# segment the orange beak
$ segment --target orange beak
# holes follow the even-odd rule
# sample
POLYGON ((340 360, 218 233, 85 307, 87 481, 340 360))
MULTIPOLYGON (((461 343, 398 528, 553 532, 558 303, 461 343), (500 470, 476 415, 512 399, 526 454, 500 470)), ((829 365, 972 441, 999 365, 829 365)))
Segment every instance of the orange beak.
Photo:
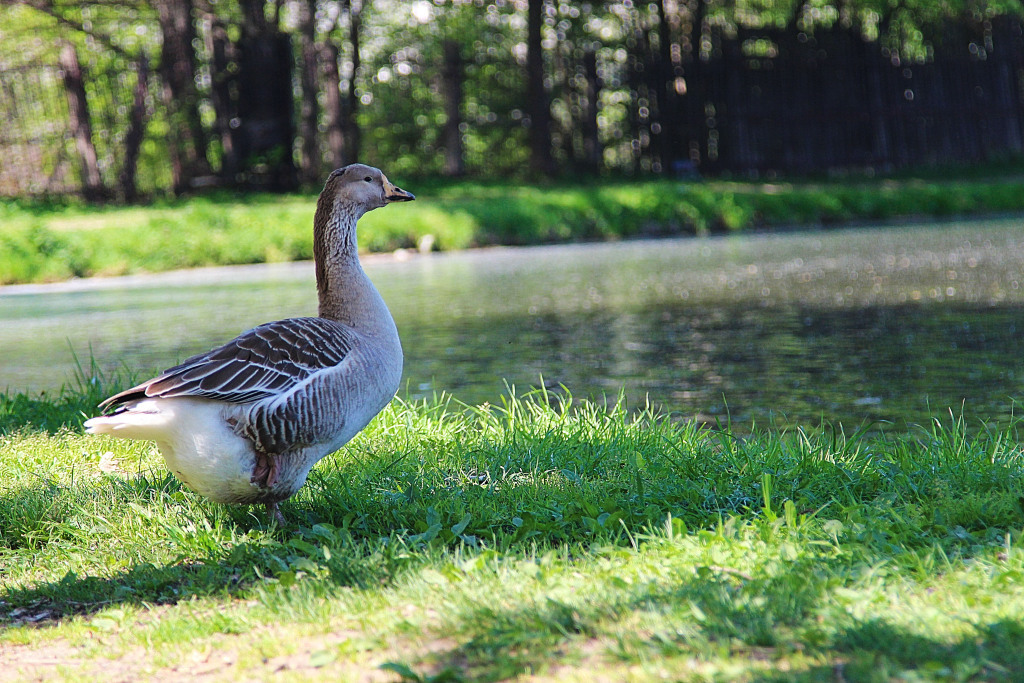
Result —
POLYGON ((382 176, 385 202, 401 202, 414 200, 415 196, 411 193, 401 189, 389 181, 386 176, 382 176))

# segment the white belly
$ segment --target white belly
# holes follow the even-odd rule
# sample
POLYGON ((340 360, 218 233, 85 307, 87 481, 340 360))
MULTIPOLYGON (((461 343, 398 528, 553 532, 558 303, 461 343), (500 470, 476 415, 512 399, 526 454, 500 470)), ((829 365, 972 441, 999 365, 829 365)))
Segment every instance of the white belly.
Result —
POLYGON ((304 481, 310 467, 306 466, 297 482, 280 479, 272 490, 262 489, 251 482, 256 458, 251 442, 235 433, 228 422, 237 406, 199 398, 178 397, 141 400, 125 412, 91 419, 84 424, 89 432, 123 438, 151 440, 156 442, 169 470, 191 489, 217 502, 260 502, 271 498, 282 499, 294 492, 304 481))

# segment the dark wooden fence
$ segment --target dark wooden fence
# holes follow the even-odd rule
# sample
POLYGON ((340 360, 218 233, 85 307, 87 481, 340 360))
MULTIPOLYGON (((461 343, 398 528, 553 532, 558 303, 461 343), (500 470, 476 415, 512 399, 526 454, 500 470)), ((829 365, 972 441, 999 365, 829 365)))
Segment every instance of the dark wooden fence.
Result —
POLYGON ((798 32, 740 30, 735 37, 714 36, 715 58, 697 65, 696 102, 688 107, 680 128, 693 150, 700 150, 700 170, 705 173, 809 173, 852 168, 886 170, 910 166, 980 162, 1024 154, 1024 43, 1020 20, 1003 17, 970 32, 963 25, 949 26, 934 44, 934 54, 918 62, 881 51, 877 42, 865 41, 856 29, 833 28, 806 35, 798 32))

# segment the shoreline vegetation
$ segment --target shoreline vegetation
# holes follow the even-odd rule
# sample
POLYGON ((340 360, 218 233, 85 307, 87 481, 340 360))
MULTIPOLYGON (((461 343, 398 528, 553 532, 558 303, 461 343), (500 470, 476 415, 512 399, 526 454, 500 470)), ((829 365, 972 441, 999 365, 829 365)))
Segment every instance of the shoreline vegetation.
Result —
MULTIPOLYGON (((700 182, 601 180, 585 183, 554 183, 549 186, 503 185, 496 182, 410 183, 419 198, 413 207, 397 206, 366 216, 360 224, 361 248, 374 253, 400 249, 449 250, 483 246, 612 240, 646 236, 699 235, 791 226, 839 226, 845 224, 1024 212, 1024 175, 972 179, 969 174, 965 179, 893 178, 811 182, 700 182)), ((217 192, 193 197, 124 206, 20 200, 0 200, 0 285, 51 282, 81 277, 110 276, 208 266, 300 261, 312 258, 311 220, 315 204, 315 194, 272 195, 217 192)))
POLYGON ((502 397, 492 405, 468 406, 445 396, 413 402, 397 399, 345 449, 319 463, 298 495, 282 507, 292 528, 267 527, 259 510, 209 503, 171 478, 153 445, 86 436, 80 430, 82 414, 113 386, 82 376, 79 386, 35 403, 0 402, 0 655, 10 676, 163 680, 167 678, 330 678, 405 681, 534 680, 772 680, 1013 679, 1024 675, 1018 646, 1024 630, 1024 458, 1018 425, 976 431, 949 415, 902 437, 825 428, 733 435, 729 425, 705 428, 619 405, 600 406, 542 390, 502 397))

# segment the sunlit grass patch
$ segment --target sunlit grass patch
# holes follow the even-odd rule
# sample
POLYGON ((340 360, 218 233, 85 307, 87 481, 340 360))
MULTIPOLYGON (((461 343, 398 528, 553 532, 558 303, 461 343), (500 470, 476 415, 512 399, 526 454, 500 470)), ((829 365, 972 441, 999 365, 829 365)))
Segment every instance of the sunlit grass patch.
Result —
POLYGON ((644 680, 659 678, 820 679, 840 671, 848 679, 1024 676, 1018 644, 1024 625, 1024 553, 1021 546, 1023 457, 1015 425, 995 432, 948 416, 897 437, 826 428, 737 434, 727 426, 709 428, 647 410, 577 401, 565 392, 540 391, 470 407, 448 397, 392 403, 351 445, 321 462, 302 491, 283 507, 291 528, 267 528, 262 510, 209 503, 178 485, 151 445, 84 436, 74 424, 53 431, 26 424, 0 436, 0 621, 0 655, 15 657, 21 648, 74 648, 79 673, 108 660, 134 674, 155 676, 207 665, 224 677, 262 677, 277 669, 302 677, 374 675, 386 679, 491 680, 534 675, 553 679, 644 680))
MULTIPOLYGON (((935 217, 1024 210, 1024 181, 1012 176, 1002 179, 931 180, 911 179, 769 183, 728 181, 600 180, 533 185, 470 181, 441 183, 425 181, 412 205, 396 205, 368 214, 360 224, 360 245, 371 252, 413 248, 450 250, 478 246, 531 244, 660 235, 692 235, 743 230, 759 226, 823 225, 913 217, 935 217)), ((185 199, 160 201, 148 206, 90 206, 73 202, 33 204, 14 200, 0 201, 0 284, 53 281, 77 277, 161 271, 188 267, 312 259, 312 223, 315 195, 238 194, 221 192, 185 199)))

